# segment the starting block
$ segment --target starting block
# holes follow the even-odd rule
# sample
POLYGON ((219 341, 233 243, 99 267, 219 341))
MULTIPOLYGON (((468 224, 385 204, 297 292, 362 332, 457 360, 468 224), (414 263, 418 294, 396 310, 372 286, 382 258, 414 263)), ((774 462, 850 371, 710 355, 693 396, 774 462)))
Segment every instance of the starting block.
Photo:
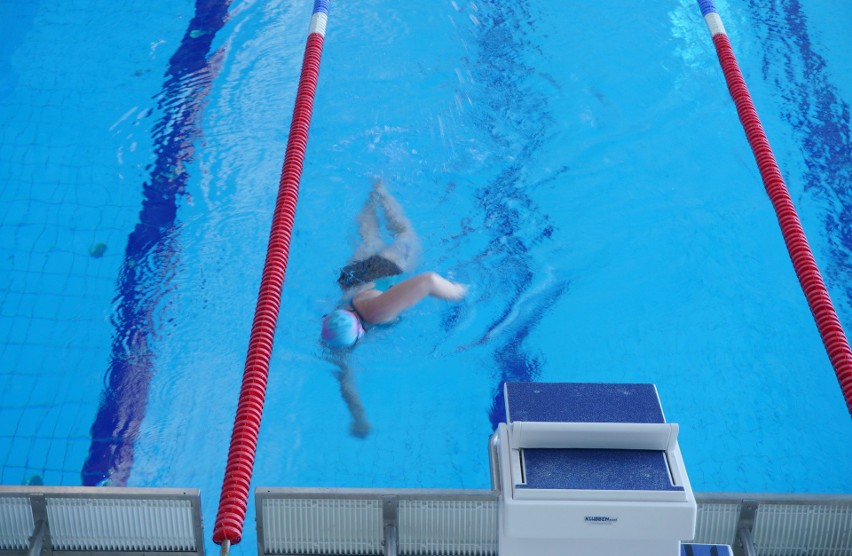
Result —
POLYGON ((501 423, 495 433, 497 481, 501 494, 498 531, 500 556, 613 556, 627 554, 634 556, 680 556, 681 542, 694 538, 697 506, 677 441, 678 424, 666 423, 654 384, 506 383, 505 388, 506 423, 501 423))

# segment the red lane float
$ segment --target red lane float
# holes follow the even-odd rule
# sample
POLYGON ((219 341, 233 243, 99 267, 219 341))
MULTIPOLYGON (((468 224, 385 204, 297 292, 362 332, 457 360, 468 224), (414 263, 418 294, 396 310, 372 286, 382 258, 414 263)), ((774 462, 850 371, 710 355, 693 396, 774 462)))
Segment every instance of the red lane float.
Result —
POLYGON ((732 47, 712 0, 699 0, 699 5, 710 30, 719 60, 731 95, 758 165, 763 182, 773 205, 796 273, 835 371, 850 415, 852 415, 852 351, 806 238, 804 231, 758 115, 733 51, 732 47))
POLYGON ((222 545, 222 552, 227 553, 229 546, 240 542, 248 502, 251 479, 265 397, 269 366, 280 305, 281 292, 286 271, 300 181, 306 149, 323 45, 328 1, 316 0, 301 73, 273 218, 265 263, 250 338, 242 385, 236 414, 218 512, 213 535, 214 542, 222 545))

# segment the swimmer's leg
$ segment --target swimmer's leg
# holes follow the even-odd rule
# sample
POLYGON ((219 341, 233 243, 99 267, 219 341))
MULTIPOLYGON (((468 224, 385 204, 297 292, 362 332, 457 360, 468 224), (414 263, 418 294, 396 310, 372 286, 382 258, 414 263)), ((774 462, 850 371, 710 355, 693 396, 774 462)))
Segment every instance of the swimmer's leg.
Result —
POLYGON ((380 228, 375 200, 372 194, 357 216, 361 241, 353 256, 353 261, 358 261, 366 259, 372 255, 380 252, 385 246, 384 242, 381 237, 380 228))
POLYGON ((396 264, 403 272, 407 272, 415 268, 422 252, 419 237, 412 231, 398 234, 390 245, 386 247, 379 252, 380 255, 396 264))
POLYGON ((371 196, 379 202, 384 210, 388 229, 395 235, 392 243, 380 252, 380 255, 397 264, 404 272, 410 270, 415 266, 422 252, 420 241, 410 222, 405 215, 403 210, 395 198, 388 193, 381 181, 375 181, 374 186, 374 191, 371 196))
POLYGON ((377 180, 374 184, 374 190, 371 195, 382 207, 386 215, 389 230, 395 234, 400 234, 408 232, 413 232, 413 228, 410 222, 405 215, 401 206, 391 194, 387 190, 381 181, 377 180))

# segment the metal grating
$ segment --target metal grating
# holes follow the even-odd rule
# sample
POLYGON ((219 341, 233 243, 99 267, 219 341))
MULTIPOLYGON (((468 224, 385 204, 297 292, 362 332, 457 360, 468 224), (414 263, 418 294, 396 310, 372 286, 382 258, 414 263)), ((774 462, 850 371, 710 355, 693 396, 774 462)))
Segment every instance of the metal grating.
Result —
POLYGON ((692 542, 712 544, 733 544, 740 512, 740 503, 706 503, 699 500, 697 507, 696 532, 692 542))
POLYGON ((753 535, 760 556, 798 556, 804 554, 811 556, 847 556, 852 553, 852 505, 824 504, 804 504, 762 503, 757 513, 753 535))
POLYGON ((458 500, 400 499, 398 507, 398 524, 399 550, 401 555, 432 556, 488 556, 497 554, 497 500, 458 500))
POLYGON ((76 556, 97 553, 107 556, 147 555, 152 556, 184 556, 190 553, 202 555, 204 550, 200 502, 198 489, 173 489, 94 487, 0 486, 0 555, 21 556, 31 549, 41 549, 47 554, 76 556))
POLYGON ((337 554, 360 555, 383 555, 383 524, 382 503, 380 499, 352 498, 263 498, 261 503, 263 536, 263 549, 265 554, 329 555, 337 554))
POLYGON ((87 498, 57 497, 47 499, 47 511, 53 548, 60 551, 78 550, 117 551, 195 551, 193 514, 191 504, 188 500, 156 500, 113 498, 87 498))
POLYGON ((29 538, 34 529, 34 522, 29 497, 0 496, 0 550, 27 550, 29 543, 29 538))
MULTIPOLYGON (((324 489, 278 488, 257 490, 258 526, 258 545, 263 554, 351 556, 381 556, 387 548, 390 554, 405 556, 497 556, 497 541, 499 495, 498 491, 421 489, 324 489)), ((695 542, 708 545, 735 545, 738 528, 751 528, 758 556, 852 556, 852 496, 832 495, 710 493, 696 495, 698 505, 695 542)))

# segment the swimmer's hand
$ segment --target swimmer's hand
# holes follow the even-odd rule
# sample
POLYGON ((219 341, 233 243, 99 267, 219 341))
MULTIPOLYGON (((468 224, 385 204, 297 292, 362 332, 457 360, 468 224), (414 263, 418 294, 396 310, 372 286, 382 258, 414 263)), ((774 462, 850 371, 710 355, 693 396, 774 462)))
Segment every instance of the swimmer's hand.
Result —
POLYGON ((354 436, 358 438, 366 438, 369 434, 371 427, 370 423, 363 419, 352 420, 354 421, 350 424, 350 433, 354 436))
POLYGON ((436 273, 427 273, 432 282, 433 296, 450 301, 458 301, 464 298, 467 294, 467 287, 463 284, 451 281, 444 278, 436 273))
POLYGON ((454 290, 448 292, 449 295, 445 299, 452 301, 458 301, 463 299, 468 294, 468 289, 466 285, 460 283, 454 282, 449 282, 454 290))

